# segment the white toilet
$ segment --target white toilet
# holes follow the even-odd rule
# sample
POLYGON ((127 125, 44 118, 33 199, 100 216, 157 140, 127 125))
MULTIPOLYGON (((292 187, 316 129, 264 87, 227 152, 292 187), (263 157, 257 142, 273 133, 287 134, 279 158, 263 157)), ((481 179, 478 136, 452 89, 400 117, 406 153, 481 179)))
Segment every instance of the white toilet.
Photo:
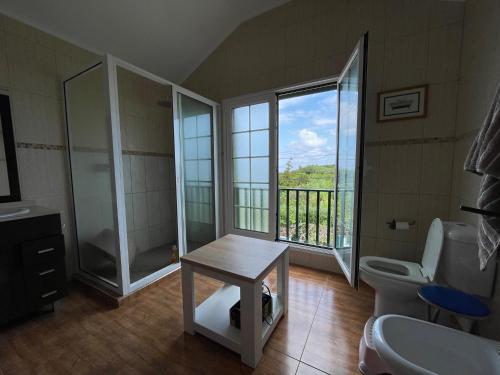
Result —
POLYGON ((491 296, 495 271, 494 266, 484 272, 479 271, 479 265, 477 255, 476 229, 472 226, 467 224, 454 222, 444 222, 437 218, 432 221, 429 228, 421 264, 382 257, 368 256, 360 258, 360 278, 375 289, 375 308, 374 313, 376 317, 387 314, 397 314, 425 318, 425 304, 416 296, 419 286, 430 283, 438 282, 467 292, 486 297, 491 296))
POLYGON ((424 319, 426 311, 424 303, 418 298, 417 291, 420 286, 429 283, 440 283, 482 297, 491 297, 493 291, 496 266, 495 261, 483 272, 479 270, 479 262, 477 254, 477 229, 471 225, 455 222, 444 222, 437 218, 432 221, 428 231, 424 252, 421 264, 382 257, 368 256, 360 258, 360 278, 375 289, 375 306, 374 315, 366 323, 363 336, 361 337, 359 351, 359 371, 365 375, 373 375, 391 372, 381 360, 375 350, 372 338, 372 327, 376 317, 388 314, 398 314, 424 319))

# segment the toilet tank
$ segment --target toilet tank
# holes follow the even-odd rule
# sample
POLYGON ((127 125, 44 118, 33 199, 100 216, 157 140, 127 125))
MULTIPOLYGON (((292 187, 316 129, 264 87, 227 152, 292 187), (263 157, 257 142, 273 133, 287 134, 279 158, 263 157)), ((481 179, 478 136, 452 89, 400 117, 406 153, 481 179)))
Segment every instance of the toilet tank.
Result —
POLYGON ((496 268, 496 262, 491 262, 484 271, 480 271, 478 255, 477 234, 477 228, 469 224, 457 222, 443 222, 444 226, 444 242, 439 267, 438 278, 439 282, 443 282, 454 288, 461 290, 467 293, 485 297, 491 297, 493 291, 496 268))

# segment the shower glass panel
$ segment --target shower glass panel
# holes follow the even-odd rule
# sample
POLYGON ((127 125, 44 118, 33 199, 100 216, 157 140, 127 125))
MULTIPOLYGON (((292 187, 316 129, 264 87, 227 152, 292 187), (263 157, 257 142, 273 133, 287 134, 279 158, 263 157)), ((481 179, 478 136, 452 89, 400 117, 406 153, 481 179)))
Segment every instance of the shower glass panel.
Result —
POLYGON ((117 66, 117 80, 122 156, 122 163, 126 213, 128 254, 130 279, 131 284, 178 261, 178 244, 176 202, 172 94, 172 86, 156 82, 119 66, 117 66))
POLYGON ((68 148, 70 157, 77 242, 79 257, 79 265, 81 270, 115 286, 117 285, 117 266, 118 246, 117 225, 114 218, 114 206, 112 168, 112 141, 108 118, 109 111, 106 84, 103 65, 100 64, 64 82, 68 131, 68 148))
POLYGON ((64 91, 75 226, 78 249, 79 272, 76 276, 82 281, 105 288, 119 295, 127 295, 179 268, 179 257, 215 239, 217 235, 219 212, 218 175, 216 135, 217 104, 175 84, 107 54, 102 62, 64 81, 64 91))
POLYGON ((214 156, 213 137, 213 107, 180 93, 178 93, 178 110, 184 174, 184 194, 186 247, 188 252, 192 251, 216 239, 215 210, 214 156))

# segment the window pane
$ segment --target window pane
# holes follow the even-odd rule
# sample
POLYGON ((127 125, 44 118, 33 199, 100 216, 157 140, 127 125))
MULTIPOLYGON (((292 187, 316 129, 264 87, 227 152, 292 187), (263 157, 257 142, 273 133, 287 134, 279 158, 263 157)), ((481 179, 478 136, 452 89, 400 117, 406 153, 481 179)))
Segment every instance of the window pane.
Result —
POLYGON ((246 107, 242 107, 234 109, 233 114, 234 118, 233 125, 233 132, 248 131, 249 129, 249 108, 247 105, 246 107))
POLYGON ((250 209, 248 208, 235 207, 234 217, 235 227, 235 228, 240 229, 249 229, 251 228, 250 219, 250 209))
POLYGON ((234 204, 236 206, 244 206, 249 207, 250 205, 250 184, 247 184, 235 183, 233 188, 234 204))
POLYGON ((250 214, 251 220, 252 230, 262 232, 267 232, 268 230, 268 219, 269 211, 266 209, 251 209, 251 213, 250 214))
POLYGON ((185 215, 186 245, 188 253, 215 239, 215 220, 213 168, 212 144, 213 140, 211 133, 213 108, 206 104, 179 93, 178 98, 179 128, 184 138, 182 145, 186 175, 184 183, 185 197, 184 195, 185 215), (194 126, 192 119, 195 119, 194 126))
POLYGON ((251 156, 269 156, 269 130, 264 130, 260 131, 251 132, 251 156))
POLYGON ((263 104, 252 105, 251 108, 250 123, 251 121, 251 130, 264 129, 269 129, 269 103, 261 103, 263 104))
POLYGON ((195 159, 194 161, 185 161, 185 168, 186 180, 190 181, 194 181, 198 180, 198 163, 195 159))
POLYGON ((269 133, 269 103, 265 103, 233 109, 232 153, 233 157, 234 209, 234 224, 236 228, 264 232, 268 232, 269 226, 269 133))
POLYGON ((234 182, 250 182, 250 159, 248 158, 243 158, 241 159, 235 159, 233 160, 234 164, 234 178, 234 182))
POLYGON ((187 117, 183 117, 183 130, 184 138, 192 138, 196 137, 197 127, 196 120, 196 116, 191 116, 187 117))
POLYGON ((356 147, 358 116, 358 87, 359 57, 356 57, 351 66, 345 75, 343 80, 339 85, 339 124, 338 173, 337 192, 336 248, 342 258, 345 267, 350 271, 353 233, 354 207, 354 187, 356 174, 355 167, 356 147))
POLYGON ((185 160, 195 160, 198 158, 197 151, 197 145, 196 138, 192 138, 188 139, 184 139, 184 148, 185 160))
POLYGON ((211 116, 212 115, 208 114, 197 115, 197 135, 198 137, 209 136, 211 135, 211 116))
POLYGON ((239 133, 233 134, 233 157, 246 157, 250 156, 249 151, 249 137, 250 133, 249 132, 245 132, 243 133, 239 133))
POLYGON ((198 159, 211 159, 211 147, 212 149, 211 142, 211 138, 209 137, 201 137, 203 138, 198 138, 197 142, 198 152, 198 156, 197 154, 198 159))
POLYGON ((269 183, 269 158, 266 157, 262 158, 251 158, 251 181, 258 183, 269 183))
POLYGON ((269 208, 269 184, 251 184, 251 191, 252 207, 263 208, 269 208))
POLYGON ((198 177, 200 181, 208 182, 212 180, 211 161, 212 160, 199 160, 198 163, 198 177))

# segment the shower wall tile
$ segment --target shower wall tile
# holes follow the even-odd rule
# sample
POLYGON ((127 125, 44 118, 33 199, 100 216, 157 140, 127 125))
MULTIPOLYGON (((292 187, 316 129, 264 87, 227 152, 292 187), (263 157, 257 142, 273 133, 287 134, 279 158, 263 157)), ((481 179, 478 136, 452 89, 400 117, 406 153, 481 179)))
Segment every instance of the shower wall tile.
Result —
POLYGON ((156 226, 160 224, 160 209, 161 211, 159 192, 157 191, 149 191, 146 193, 148 216, 148 226, 151 227, 156 226))
POLYGON ((132 191, 133 193, 144 192, 146 191, 146 176, 145 157, 137 155, 130 155, 131 163, 131 173, 132 191))
POLYGON ((127 232, 131 233, 132 232, 133 232, 135 227, 134 222, 133 200, 133 194, 128 193, 130 194, 125 194, 126 217, 127 225, 127 232))
POLYGON ((122 155, 122 166, 123 170, 124 186, 125 193, 127 194, 132 192, 132 186, 131 165, 131 160, 129 155, 122 155))
POLYGON ((133 207, 134 226, 135 230, 140 229, 146 229, 148 226, 148 208, 147 204, 146 193, 133 193, 132 197, 133 207))
POLYGON ((146 186, 146 191, 151 191, 159 189, 159 171, 160 167, 159 166, 160 162, 159 157, 153 156, 145 156, 145 164, 146 186))
POLYGON ((139 253, 146 251, 151 248, 150 243, 150 238, 149 231, 146 227, 145 229, 137 230, 134 233, 135 242, 138 254, 139 253))

